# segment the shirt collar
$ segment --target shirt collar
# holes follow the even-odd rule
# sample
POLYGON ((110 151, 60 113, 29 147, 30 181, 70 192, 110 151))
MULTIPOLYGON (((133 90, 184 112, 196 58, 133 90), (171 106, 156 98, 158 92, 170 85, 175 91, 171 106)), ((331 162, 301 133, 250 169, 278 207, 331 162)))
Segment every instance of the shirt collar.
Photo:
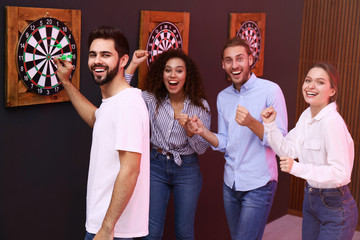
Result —
POLYGON ((325 106, 313 119, 311 116, 311 112, 309 108, 309 115, 308 122, 310 123, 315 121, 319 121, 328 113, 333 111, 337 111, 337 106, 336 102, 332 102, 325 106))
MULTIPOLYGON (((247 90, 253 86, 257 77, 256 76, 253 72, 250 77, 246 82, 246 83, 242 85, 240 90, 242 89, 247 90)), ((239 93, 239 91, 235 88, 234 84, 232 84, 233 88, 233 91, 237 93, 239 93)))
POLYGON ((337 107, 336 102, 332 102, 330 103, 319 112, 314 118, 319 121, 320 120, 328 113, 332 111, 337 111, 337 107))

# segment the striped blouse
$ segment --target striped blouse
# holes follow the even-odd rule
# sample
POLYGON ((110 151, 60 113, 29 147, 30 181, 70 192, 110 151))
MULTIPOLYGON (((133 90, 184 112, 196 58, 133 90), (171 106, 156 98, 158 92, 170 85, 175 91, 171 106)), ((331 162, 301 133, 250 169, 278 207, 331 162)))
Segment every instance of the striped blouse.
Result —
MULTIPOLYGON (((205 152, 209 145, 207 141, 198 135, 188 137, 185 130, 174 117, 174 112, 169 98, 167 97, 159 107, 157 115, 156 112, 156 105, 157 101, 155 96, 147 91, 143 91, 142 94, 148 108, 151 127, 151 140, 152 148, 163 150, 163 154, 168 153, 173 154, 176 163, 181 163, 181 155, 187 155, 195 153, 202 154, 205 152)), ((203 123, 206 128, 210 130, 211 117, 210 112, 210 108, 206 100, 202 100, 203 104, 208 110, 208 112, 201 108, 192 104, 190 99, 186 98, 184 102, 184 107, 181 112, 192 116, 196 115, 203 123)), ((133 74, 125 74, 125 78, 128 83, 132 80, 133 74)))
MULTIPOLYGON (((153 148, 162 149, 164 154, 167 152, 173 154, 175 162, 181 162, 181 155, 188 155, 194 153, 202 154, 205 152, 209 145, 207 141, 198 135, 188 137, 185 130, 174 117, 174 112, 169 98, 167 97, 158 108, 158 112, 156 114, 156 99, 154 95, 146 91, 142 91, 142 95, 148 107, 151 127, 151 143, 153 148)), ((184 107, 181 112, 189 115, 190 116, 197 115, 203 123, 209 130, 211 118, 210 112, 192 104, 189 98, 186 98, 184 102, 184 107)), ((206 108, 209 109, 207 101, 203 99, 203 103, 206 108)))

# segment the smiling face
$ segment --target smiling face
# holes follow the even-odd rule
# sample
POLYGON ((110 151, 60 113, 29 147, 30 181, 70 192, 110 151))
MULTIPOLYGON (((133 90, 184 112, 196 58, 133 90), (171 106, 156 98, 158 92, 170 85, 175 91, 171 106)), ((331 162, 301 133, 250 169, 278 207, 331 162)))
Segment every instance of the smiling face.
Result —
POLYGON ((223 55, 222 63, 222 67, 230 78, 236 89, 240 90, 241 86, 250 78, 250 71, 251 71, 250 67, 253 63, 253 56, 248 54, 243 46, 232 46, 225 49, 223 55))
POLYGON ((318 113, 326 106, 328 105, 331 97, 336 93, 335 89, 331 87, 330 79, 328 73, 322 68, 315 67, 310 69, 305 78, 302 88, 304 99, 310 106, 311 111, 313 118, 318 113))
POLYGON ((176 96, 183 96, 184 94, 184 89, 183 89, 186 79, 186 67, 185 63, 182 59, 178 58, 171 58, 166 62, 163 74, 163 81, 167 90, 169 93, 169 95, 176 96))
POLYGON ((89 69, 93 76, 95 83, 99 85, 103 85, 112 81, 119 72, 119 57, 114 45, 114 40, 108 39, 104 39, 98 38, 100 39, 96 39, 91 43, 89 51, 89 56, 88 63, 89 69))

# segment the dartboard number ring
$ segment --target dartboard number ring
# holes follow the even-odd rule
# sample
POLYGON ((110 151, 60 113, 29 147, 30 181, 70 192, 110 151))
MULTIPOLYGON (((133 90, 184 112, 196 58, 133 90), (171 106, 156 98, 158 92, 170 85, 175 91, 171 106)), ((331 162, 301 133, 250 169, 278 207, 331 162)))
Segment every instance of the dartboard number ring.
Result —
POLYGON ((152 31, 148 39, 147 46, 147 50, 149 54, 147 61, 148 66, 154 61, 156 56, 167 50, 171 48, 178 48, 182 49, 182 38, 179 30, 176 25, 170 22, 162 22, 156 26, 152 31))
POLYGON ((253 53, 254 58, 254 62, 252 66, 252 67, 256 64, 259 59, 261 47, 261 34, 259 28, 255 22, 251 21, 245 21, 241 26, 237 34, 237 36, 239 36, 246 40, 250 47, 253 53))
POLYGON ((69 28, 64 23, 57 19, 50 17, 45 17, 34 21, 29 24, 22 33, 19 39, 17 47, 17 66, 18 72, 23 82, 28 89, 33 92, 40 95, 52 95, 61 91, 63 87, 56 74, 57 72, 57 68, 52 59, 55 58, 61 58, 70 61, 74 67, 70 78, 72 77, 76 67, 77 50, 75 40, 69 28))

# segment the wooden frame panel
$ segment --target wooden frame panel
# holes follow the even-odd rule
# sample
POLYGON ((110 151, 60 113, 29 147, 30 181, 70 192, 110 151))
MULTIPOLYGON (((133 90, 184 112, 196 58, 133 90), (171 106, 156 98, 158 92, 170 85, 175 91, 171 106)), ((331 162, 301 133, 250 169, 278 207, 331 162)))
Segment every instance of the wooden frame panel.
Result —
MULTIPOLYGON (((355 156, 351 180, 349 187, 351 192, 355 199, 358 207, 360 204, 360 128, 358 127, 360 120, 360 31, 360 2, 356 0, 322 1, 323 0, 304 0, 300 54, 296 114, 296 119, 298 119, 303 111, 309 106, 304 100, 302 92, 302 86, 306 75, 309 68, 317 62, 323 61, 328 62, 335 66, 339 72, 340 76, 340 81, 339 96, 337 102, 339 112, 344 119, 353 138, 355 147, 355 156)), ((301 214, 304 188, 304 180, 292 176, 289 209, 289 213, 301 214)), ((357 226, 357 230, 360 230, 360 220, 357 226)))
MULTIPOLYGON (((179 29, 182 39, 182 48, 185 53, 188 53, 189 35, 190 13, 184 12, 173 12, 151 11, 141 11, 140 29, 139 44, 139 49, 147 49, 147 44, 149 37, 153 30, 156 26, 163 22, 170 22, 175 25, 179 29)), ((138 87, 143 89, 144 84, 144 80, 148 71, 148 67, 146 61, 139 66, 138 79, 138 87)))
POLYGON ((35 20, 46 16, 56 18, 65 23, 70 29, 75 39, 78 54, 76 60, 78 64, 77 65, 74 74, 72 78, 72 82, 77 89, 79 89, 80 81, 80 50, 81 28, 81 10, 61 9, 39 8, 20 7, 6 6, 6 47, 5 60, 6 64, 5 75, 5 105, 8 107, 12 107, 30 105, 69 101, 69 98, 64 90, 56 94, 48 96, 39 95, 27 90, 27 89, 20 78, 16 66, 16 50, 18 41, 21 34, 28 25, 35 20))
MULTIPOLYGON (((256 27, 255 25, 252 32, 257 34, 256 35, 260 36, 260 44, 254 43, 256 44, 251 44, 253 49, 258 49, 258 46, 254 45, 260 45, 259 53, 256 53, 258 60, 253 67, 252 72, 257 76, 262 76, 263 74, 264 57, 265 35, 266 13, 230 13, 229 34, 229 38, 235 37, 238 33, 243 24, 249 21, 255 23, 256 27)), ((252 43, 251 39, 247 40, 252 43)))

